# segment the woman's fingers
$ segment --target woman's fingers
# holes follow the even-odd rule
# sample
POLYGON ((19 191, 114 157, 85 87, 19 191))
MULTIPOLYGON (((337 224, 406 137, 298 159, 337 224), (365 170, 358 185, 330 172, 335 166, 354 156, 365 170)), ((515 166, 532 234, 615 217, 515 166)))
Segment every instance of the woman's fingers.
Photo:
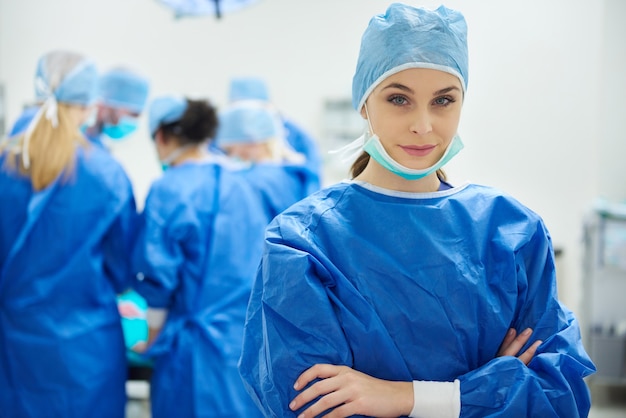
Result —
POLYGON ((541 340, 536 341, 525 351, 522 354, 518 355, 520 351, 527 343, 529 341, 533 331, 530 327, 521 332, 518 336, 515 329, 511 328, 507 333, 498 352, 498 356, 517 356, 524 364, 528 365, 536 353, 537 349, 542 342, 541 340))

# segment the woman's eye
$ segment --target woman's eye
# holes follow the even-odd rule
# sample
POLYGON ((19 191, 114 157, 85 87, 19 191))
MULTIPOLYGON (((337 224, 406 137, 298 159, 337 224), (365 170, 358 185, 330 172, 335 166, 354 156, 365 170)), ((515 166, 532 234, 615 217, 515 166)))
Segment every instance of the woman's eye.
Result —
POLYGON ((441 96, 443 97, 438 97, 432 102, 437 106, 447 106, 455 101, 453 98, 445 96, 441 96))
POLYGON ((405 97, 401 96, 393 96, 389 98, 389 102, 390 102, 395 105, 404 105, 408 103, 408 102, 405 97))

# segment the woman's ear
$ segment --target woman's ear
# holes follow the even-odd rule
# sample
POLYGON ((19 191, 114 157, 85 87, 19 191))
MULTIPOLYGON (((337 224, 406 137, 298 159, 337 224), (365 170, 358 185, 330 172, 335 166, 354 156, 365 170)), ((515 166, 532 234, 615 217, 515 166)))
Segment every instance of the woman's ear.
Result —
POLYGON ((156 132, 154 137, 155 141, 155 143, 162 145, 166 145, 168 141, 166 135, 164 135, 162 130, 159 128, 156 132))
POLYGON ((360 113, 363 119, 367 120, 367 115, 365 109, 365 105, 363 105, 360 110, 360 113))

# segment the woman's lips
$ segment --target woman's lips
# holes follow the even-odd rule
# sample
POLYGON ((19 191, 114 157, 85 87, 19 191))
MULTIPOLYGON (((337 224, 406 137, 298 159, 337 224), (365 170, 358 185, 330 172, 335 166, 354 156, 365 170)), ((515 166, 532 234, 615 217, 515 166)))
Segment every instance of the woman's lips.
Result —
POLYGON ((412 156, 425 156, 427 155, 435 149, 435 145, 426 145, 422 146, 400 146, 406 153, 412 156))

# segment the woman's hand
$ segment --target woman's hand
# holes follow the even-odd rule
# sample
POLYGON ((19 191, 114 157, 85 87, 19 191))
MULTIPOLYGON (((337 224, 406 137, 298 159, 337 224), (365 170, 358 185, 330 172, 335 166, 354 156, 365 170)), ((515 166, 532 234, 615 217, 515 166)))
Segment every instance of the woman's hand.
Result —
MULTIPOLYGON (((296 411, 315 399, 320 398, 316 402, 300 413, 297 418, 310 418, 320 415, 326 411, 333 410, 325 417, 332 418, 338 418, 347 417, 355 414, 381 417, 392 417, 409 415, 413 407, 413 382, 387 381, 373 377, 345 366, 338 366, 327 364, 316 364, 301 374, 294 385, 294 389, 301 390, 316 379, 321 379, 295 397, 289 406, 291 410, 296 411)), ((532 359, 542 341, 538 340, 519 356, 517 354, 530 338, 533 330, 529 328, 519 335, 512 327, 507 333, 496 356, 516 356, 527 365, 532 359)))
POLYGON ((335 407, 326 417, 333 418, 348 417, 356 414, 380 417, 396 417, 410 414, 413 407, 413 386, 412 382, 389 381, 378 379, 352 369, 346 366, 338 366, 327 364, 316 364, 301 374, 294 385, 294 389, 301 390, 316 379, 321 379, 296 396, 289 406, 291 410, 296 411, 309 402, 321 396, 319 400, 298 415, 298 418, 312 418, 335 407))
POLYGON ((535 354, 537 349, 542 342, 541 340, 538 340, 531 345, 526 351, 518 356, 517 355, 522 348, 530 338, 532 334, 532 329, 528 328, 518 335, 515 329, 511 328, 507 333, 503 341, 497 354, 497 357, 506 356, 517 356, 527 366, 535 354))

